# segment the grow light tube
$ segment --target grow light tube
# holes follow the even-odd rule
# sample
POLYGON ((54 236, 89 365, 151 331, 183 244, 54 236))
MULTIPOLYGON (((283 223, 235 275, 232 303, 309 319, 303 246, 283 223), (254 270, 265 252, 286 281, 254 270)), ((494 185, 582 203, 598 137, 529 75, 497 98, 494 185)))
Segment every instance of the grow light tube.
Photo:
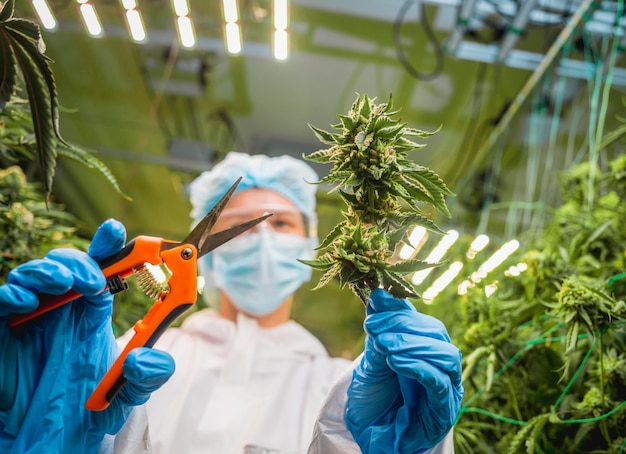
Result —
POLYGON ((141 15, 137 7, 136 0, 121 0, 122 5, 126 11, 125 12, 125 16, 128 29, 132 39, 136 42, 144 42, 146 39, 146 32, 141 15))
POLYGON ((519 241, 514 239, 509 241, 504 244, 490 257, 482 264, 479 266, 478 271, 472 274, 471 279, 475 282, 479 282, 484 278, 492 271, 501 264, 514 252, 520 247, 519 241))
POLYGON ((489 243, 490 240, 488 236, 484 234, 480 234, 474 239, 470 245, 469 249, 466 254, 466 255, 470 260, 474 258, 478 252, 482 251, 489 243))
POLYGON ((433 283, 422 295, 423 300, 426 304, 430 304, 434 298, 450 284, 456 277, 461 271, 463 267, 463 263, 460 261, 454 261, 450 266, 443 274, 436 279, 433 283))
POLYGON ((274 6, 273 13, 274 31, 273 50, 275 59, 280 60, 286 60, 288 56, 288 34, 287 30, 288 20, 288 5, 287 0, 274 0, 273 4, 274 6))
POLYGON ((222 4, 225 26, 225 42, 227 51, 231 54, 239 54, 242 50, 242 40, 239 25, 237 22, 239 14, 238 15, 237 0, 223 0, 222 4))
MULTIPOLYGON (((428 263, 436 264, 444 255, 459 237, 459 233, 454 230, 449 230, 430 253, 425 260, 428 263)), ((426 268, 428 269, 421 270, 415 273, 412 278, 412 284, 418 285, 422 283, 432 270, 432 268, 426 268)))
POLYGON ((32 0, 32 4, 35 11, 40 20, 41 23, 44 28, 50 30, 56 29, 57 26, 57 22, 49 6, 45 0, 32 0))
POLYGON ((103 35, 103 29, 95 9, 93 5, 86 0, 76 0, 80 5, 79 10, 83 19, 84 24, 89 34, 94 37, 98 37, 103 35))
POLYGON ((196 40, 192 21, 190 17, 190 9, 187 0, 172 0, 172 5, 176 18, 176 24, 179 40, 183 47, 190 48, 195 46, 196 40))

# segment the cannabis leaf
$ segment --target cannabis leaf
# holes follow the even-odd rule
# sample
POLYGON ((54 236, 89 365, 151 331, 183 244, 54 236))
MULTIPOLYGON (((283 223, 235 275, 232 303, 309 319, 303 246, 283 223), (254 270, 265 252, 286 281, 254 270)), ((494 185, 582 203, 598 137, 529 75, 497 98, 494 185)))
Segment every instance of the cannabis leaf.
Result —
MULTIPOLYGON (((51 65, 52 60, 45 54, 45 45, 38 25, 32 21, 14 17, 15 0, 8 0, 0 6, 0 114, 4 113, 15 101, 14 97, 17 87, 22 84, 28 99, 31 120, 30 129, 34 132, 36 153, 32 156, 22 152, 23 156, 38 160, 46 198, 50 194, 55 173, 57 154, 74 160, 88 167, 98 170, 121 195, 128 199, 122 192, 114 176, 105 165, 88 151, 66 141, 61 135, 59 127, 59 114, 57 89, 51 65)), ((3 144, 1 152, 9 157, 17 151, 3 144)))
POLYGON ((340 132, 331 133, 309 124, 318 139, 329 147, 304 156, 306 160, 333 165, 328 175, 321 179, 318 184, 327 183, 334 186, 348 207, 343 214, 344 220, 337 225, 322 242, 318 249, 325 251, 315 260, 301 261, 324 272, 315 289, 320 288, 337 276, 342 287, 347 286, 366 303, 371 289, 382 286, 397 298, 418 297, 413 287, 403 276, 436 265, 418 260, 410 260, 394 263, 396 245, 406 241, 407 233, 417 225, 439 233, 443 233, 437 225, 423 214, 419 204, 430 204, 447 217, 451 216, 444 197, 454 195, 435 172, 410 160, 407 156, 409 152, 426 146, 410 140, 411 136, 425 138, 435 133, 408 127, 396 117, 398 111, 393 111, 391 95, 387 103, 375 104, 375 98, 358 95, 347 115, 339 115, 340 123, 332 126, 340 132))

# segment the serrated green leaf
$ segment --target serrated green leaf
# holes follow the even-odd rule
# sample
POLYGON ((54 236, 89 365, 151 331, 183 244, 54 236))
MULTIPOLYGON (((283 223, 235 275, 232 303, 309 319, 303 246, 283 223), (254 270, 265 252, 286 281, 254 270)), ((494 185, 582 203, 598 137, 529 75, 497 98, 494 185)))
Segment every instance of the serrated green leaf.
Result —
POLYGON ((404 154, 407 152, 420 149, 425 147, 425 144, 418 143, 411 140, 405 137, 400 137, 394 142, 394 147, 396 151, 404 154))
POLYGON ((398 244, 405 239, 408 229, 412 227, 408 225, 406 226, 398 227, 388 232, 387 240, 389 245, 390 249, 395 249, 398 244))
POLYGON ((408 224, 414 226, 420 226, 425 228, 430 231, 442 234, 446 234, 441 228, 436 225, 436 223, 429 218, 414 212, 410 212, 403 215, 403 223, 408 224))
POLYGON ((407 127, 405 131, 406 135, 413 135, 424 138, 430 137, 434 135, 439 132, 442 128, 441 124, 436 130, 430 131, 422 130, 414 128, 407 127))
POLYGON ((355 283, 351 283, 347 285, 359 298, 366 305, 369 299, 370 291, 368 288, 363 287, 359 284, 355 283))
POLYGON ((412 172, 406 176, 414 181, 419 181, 420 184, 428 190, 425 194, 432 202, 436 209, 448 217, 452 216, 451 215, 447 206, 444 195, 449 191, 437 175, 430 171, 428 172, 412 172), (435 182, 436 180, 441 181, 442 186, 441 186, 435 182))
POLYGON ((395 273, 391 272, 388 270, 379 270, 377 273, 380 283, 387 291, 397 298, 417 298, 419 296, 411 284, 395 273))
POLYGON ((40 30, 38 25, 30 21, 22 19, 13 19, 5 25, 7 29, 13 32, 13 36, 26 49, 36 65, 39 71, 40 75, 45 81, 48 91, 48 98, 50 102, 50 108, 52 116, 52 126, 57 139, 63 143, 65 142, 60 133, 59 126, 58 98, 55 81, 51 67, 50 68, 51 59, 44 54, 45 50, 45 45, 41 36, 40 30))
POLYGON ((532 431, 534 422, 531 420, 519 431, 516 434, 508 448, 505 454, 519 454, 520 450, 525 444, 527 438, 532 431))
POLYGON ((18 66, 22 73, 33 119, 33 128, 35 133, 40 167, 46 195, 50 194, 56 163, 56 148, 54 140, 54 130, 52 122, 52 114, 50 110, 50 105, 47 101, 49 93, 44 80, 30 54, 17 40, 12 39, 11 44, 18 66))
POLYGON ((391 272, 402 274, 406 274, 419 271, 426 269, 440 267, 442 263, 431 263, 415 259, 410 260, 406 260, 398 262, 388 266, 387 269, 391 272))
POLYGON ((2 6, 0 10, 0 23, 10 20, 13 16, 14 12, 14 0, 7 0, 2 6))
POLYGON ((321 250, 327 247, 336 239, 342 234, 342 230, 344 225, 345 225, 345 221, 342 221, 333 228, 327 235, 316 249, 321 250))
POLYGON ((16 62, 7 38, 4 34, 0 33, 0 113, 4 110, 6 104, 12 97, 14 93, 17 80, 17 73, 16 62))
POLYGON ((341 264, 337 262, 331 268, 326 271, 320 279, 317 284, 313 289, 314 290, 320 289, 326 285, 335 277, 341 272, 342 266, 341 264))
POLYGON ((323 256, 319 258, 314 260, 297 259, 298 261, 311 267, 318 270, 325 271, 332 267, 334 261, 327 257, 323 256))
POLYGON ((331 133, 314 126, 310 124, 308 124, 309 128, 313 131, 317 138, 323 143, 328 145, 332 145, 336 144, 336 141, 335 137, 336 136, 331 133))
POLYGON ((401 123, 399 124, 394 124, 376 129, 375 130, 377 137, 386 138, 390 140, 395 139, 398 134, 404 130, 406 124, 401 123))
POLYGON ((426 202, 436 207, 437 202, 431 197, 429 193, 420 182, 409 178, 406 174, 400 176, 402 183, 394 182, 393 186, 394 190, 398 192, 400 196, 409 203, 413 203, 417 201, 426 202))
POLYGON ((351 283, 357 280, 364 275, 357 269, 350 266, 347 266, 344 264, 339 274, 340 284, 342 287, 349 283, 351 283))
POLYGON ((97 157, 86 150, 77 147, 72 144, 65 142, 63 145, 57 148, 57 152, 58 156, 66 157, 83 165, 91 169, 98 171, 121 196, 130 201, 133 199, 123 192, 116 178, 107 166, 97 157))

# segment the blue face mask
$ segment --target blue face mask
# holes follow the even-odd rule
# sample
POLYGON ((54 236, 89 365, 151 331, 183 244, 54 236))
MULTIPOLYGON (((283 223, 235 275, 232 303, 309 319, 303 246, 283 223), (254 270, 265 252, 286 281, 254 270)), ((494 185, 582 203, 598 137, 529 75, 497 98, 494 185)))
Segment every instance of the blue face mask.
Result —
POLYGON ((212 261, 213 279, 216 287, 222 289, 239 309, 247 313, 258 316, 269 314, 277 308, 304 283, 311 279, 312 270, 309 266, 301 263, 296 259, 314 259, 315 253, 316 239, 275 232, 267 227, 259 231, 243 235, 226 243, 211 253, 212 261))

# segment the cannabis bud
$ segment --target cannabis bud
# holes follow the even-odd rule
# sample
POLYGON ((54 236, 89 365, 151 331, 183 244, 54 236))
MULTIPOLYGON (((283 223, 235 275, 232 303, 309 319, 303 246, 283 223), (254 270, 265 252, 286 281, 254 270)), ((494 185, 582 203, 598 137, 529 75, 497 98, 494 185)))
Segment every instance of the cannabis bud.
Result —
POLYGON ((392 111, 392 96, 387 103, 375 104, 376 99, 358 95, 347 115, 339 115, 340 123, 332 126, 340 132, 332 133, 309 125, 320 141, 329 147, 304 156, 306 160, 333 165, 328 175, 317 182, 334 185, 347 205, 347 210, 342 212, 344 219, 331 231, 318 248, 322 252, 316 260, 302 262, 325 272, 314 289, 325 286, 332 278, 338 277, 342 287, 347 285, 363 302, 367 301, 371 289, 383 286, 395 297, 401 298, 418 296, 411 284, 403 276, 435 265, 415 259, 394 262, 394 251, 400 242, 408 243, 407 234, 413 227, 420 226, 439 233, 443 233, 437 225, 423 214, 418 205, 425 203, 432 205, 439 211, 450 217, 444 196, 453 195, 438 175, 428 168, 417 164, 406 157, 409 152, 426 146, 410 140, 409 136, 428 137, 435 133, 410 128, 395 117, 399 111, 392 111))

